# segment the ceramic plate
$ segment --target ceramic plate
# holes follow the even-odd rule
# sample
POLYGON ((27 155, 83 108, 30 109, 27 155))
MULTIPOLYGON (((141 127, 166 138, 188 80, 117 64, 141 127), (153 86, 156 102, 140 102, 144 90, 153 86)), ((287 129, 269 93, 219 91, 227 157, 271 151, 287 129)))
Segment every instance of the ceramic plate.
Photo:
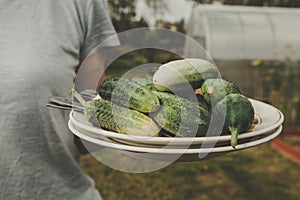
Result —
POLYGON ((232 152, 248 148, 256 146, 269 141, 273 139, 279 135, 282 130, 282 126, 280 126, 276 129, 270 134, 265 137, 245 143, 239 144, 234 148, 230 146, 217 147, 209 148, 187 149, 173 148, 160 148, 140 147, 122 144, 114 143, 107 140, 103 140, 91 137, 86 134, 86 131, 78 131, 77 129, 71 121, 69 121, 68 126, 72 133, 76 135, 80 138, 91 143, 105 147, 111 148, 113 149, 131 152, 133 156, 154 160, 165 161, 174 161, 172 160, 181 161, 197 161, 205 159, 213 158, 214 157, 219 156, 225 153, 232 152))
MULTIPOLYGON (((226 142, 230 141, 231 137, 230 135, 215 136, 203 137, 148 137, 128 135, 105 130, 94 126, 86 120, 83 114, 75 111, 70 112, 70 120, 78 129, 83 130, 87 132, 95 137, 104 137, 112 139, 116 141, 121 142, 127 144, 139 146, 148 145, 162 146, 171 145, 176 145, 183 146, 221 143, 226 144, 226 142)), ((258 123, 251 131, 239 134, 238 138, 239 140, 244 139, 256 137, 260 135, 271 133, 283 123, 284 117, 281 111, 274 107, 270 105, 256 100, 250 99, 251 103, 252 103, 255 110, 255 115, 258 120, 258 123)))

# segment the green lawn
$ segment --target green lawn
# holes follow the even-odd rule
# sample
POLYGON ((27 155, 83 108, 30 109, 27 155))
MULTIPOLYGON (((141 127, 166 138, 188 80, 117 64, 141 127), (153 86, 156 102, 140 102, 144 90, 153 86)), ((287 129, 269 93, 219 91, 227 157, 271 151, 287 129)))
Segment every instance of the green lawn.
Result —
POLYGON ((258 200, 281 200, 285 199, 292 200, 300 199, 300 167, 286 158, 277 153, 271 146, 270 142, 260 146, 228 154, 222 157, 199 162, 185 163, 174 163, 167 167, 154 172, 139 174, 125 173, 110 168, 101 163, 89 155, 82 156, 80 162, 81 167, 95 180, 97 188, 105 200, 124 200, 147 199, 162 200, 166 199, 179 200, 207 200, 237 200, 249 199, 258 200))
POLYGON ((300 148, 300 137, 284 137, 283 140, 284 142, 289 143, 287 144, 294 146, 292 147, 300 148))

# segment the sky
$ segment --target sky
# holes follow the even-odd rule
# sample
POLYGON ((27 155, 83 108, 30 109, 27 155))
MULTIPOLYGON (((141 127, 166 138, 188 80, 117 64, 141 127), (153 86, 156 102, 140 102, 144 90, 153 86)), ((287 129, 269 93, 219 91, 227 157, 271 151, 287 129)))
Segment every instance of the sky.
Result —
POLYGON ((166 21, 173 22, 179 21, 183 19, 187 20, 190 14, 192 7, 192 3, 191 1, 181 0, 165 0, 168 6, 168 10, 161 16, 155 16, 151 10, 147 8, 147 6, 144 1, 146 0, 137 0, 137 5, 136 16, 138 19, 142 17, 143 17, 147 20, 150 25, 154 25, 155 19, 155 18, 159 17, 161 19, 166 21))

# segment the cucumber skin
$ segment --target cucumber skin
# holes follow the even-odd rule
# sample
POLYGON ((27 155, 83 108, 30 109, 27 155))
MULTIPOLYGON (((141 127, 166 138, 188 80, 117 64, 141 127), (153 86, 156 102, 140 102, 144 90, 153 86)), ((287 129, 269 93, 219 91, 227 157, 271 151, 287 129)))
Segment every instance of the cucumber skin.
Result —
POLYGON ((106 79, 100 84, 98 92, 101 97, 107 100, 109 100, 116 104, 145 113, 154 112, 159 108, 160 104, 158 99, 150 90, 134 81, 130 79, 118 77, 112 77, 107 79, 106 79))
POLYGON ((205 136, 207 132, 209 126, 210 120, 210 114, 207 110, 203 108, 198 106, 198 105, 178 96, 165 92, 161 92, 157 91, 153 94, 157 95, 161 102, 161 107, 158 111, 154 113, 153 118, 163 129, 173 134, 186 137, 190 137, 205 136))
POLYGON ((111 102, 104 99, 98 99, 89 102, 85 109, 85 115, 88 119, 94 126, 101 127, 108 130, 126 134, 130 135, 147 136, 159 136, 160 129, 156 123, 149 117, 143 113, 120 106, 111 103, 111 102))
POLYGON ((207 79, 212 78, 216 78, 220 76, 219 72, 216 66, 209 62, 205 60, 193 58, 185 59, 173 61, 167 63, 159 67, 157 71, 154 74, 153 78, 153 82, 158 91, 177 91, 184 90, 189 87, 193 89, 200 88, 203 82, 207 79))
POLYGON ((236 93, 241 93, 239 87, 235 84, 232 82, 220 78, 218 79, 209 79, 205 80, 201 87, 201 89, 203 97, 208 104, 214 103, 215 104, 223 99, 226 95, 236 93))
POLYGON ((134 82, 140 86, 145 88, 151 91, 155 91, 156 89, 155 85, 153 83, 153 79, 151 78, 139 78, 136 77, 129 79, 134 82))
POLYGON ((225 120, 222 133, 225 134, 230 134, 230 129, 234 129, 238 132, 236 133, 241 133, 247 131, 248 131, 251 126, 254 119, 254 108, 252 104, 249 100, 248 98, 241 94, 229 94, 219 102, 216 105, 214 109, 214 113, 215 111, 219 117, 224 117, 225 120))
POLYGON ((212 110, 211 109, 210 105, 209 105, 203 97, 202 95, 196 94, 192 93, 194 94, 188 96, 187 99, 188 100, 192 102, 197 101, 198 105, 208 111, 212 110))

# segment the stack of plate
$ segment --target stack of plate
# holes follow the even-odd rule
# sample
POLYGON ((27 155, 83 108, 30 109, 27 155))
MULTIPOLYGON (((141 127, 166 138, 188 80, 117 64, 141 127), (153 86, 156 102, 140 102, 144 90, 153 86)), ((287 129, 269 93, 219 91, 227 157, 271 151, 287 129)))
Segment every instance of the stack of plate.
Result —
POLYGON ((256 118, 258 122, 249 132, 240 133, 238 137, 238 144, 235 149, 230 144, 231 135, 229 135, 202 137, 147 137, 122 134, 101 129, 94 126, 86 120, 85 116, 81 113, 73 111, 70 114, 69 125, 71 132, 84 140, 94 144, 118 150, 127 151, 138 157, 163 161, 198 161, 203 159, 207 159, 222 155, 222 154, 243 149, 252 147, 269 141, 281 134, 284 117, 281 111, 270 105, 256 100, 250 99, 254 107, 256 118))

